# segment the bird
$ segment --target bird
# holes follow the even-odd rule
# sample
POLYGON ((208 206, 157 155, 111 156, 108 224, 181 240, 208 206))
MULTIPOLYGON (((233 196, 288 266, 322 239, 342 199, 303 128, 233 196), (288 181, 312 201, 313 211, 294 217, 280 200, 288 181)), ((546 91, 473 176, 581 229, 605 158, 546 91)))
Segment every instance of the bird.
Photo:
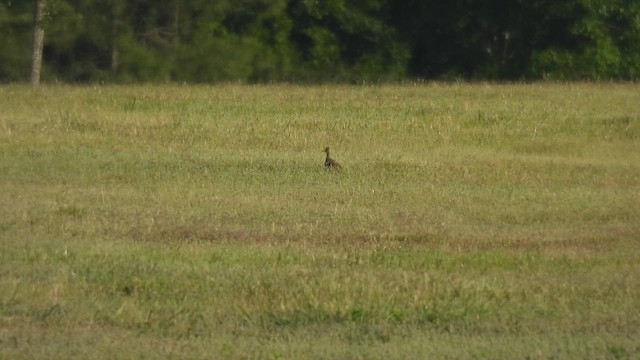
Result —
POLYGON ((339 163, 330 157, 330 150, 327 146, 324 150, 325 154, 326 152, 326 157, 324 165, 327 170, 332 170, 339 171, 343 168, 342 167, 339 163))

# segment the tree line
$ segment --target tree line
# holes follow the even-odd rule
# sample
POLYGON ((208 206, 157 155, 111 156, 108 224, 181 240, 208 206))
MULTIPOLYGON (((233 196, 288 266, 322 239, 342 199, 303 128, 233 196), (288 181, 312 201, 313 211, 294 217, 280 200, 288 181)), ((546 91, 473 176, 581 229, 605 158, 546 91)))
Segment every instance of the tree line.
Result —
POLYGON ((637 80, 640 76, 640 0, 402 0, 167 0, 0 0, 0 82, 26 81, 37 59, 38 31, 42 32, 41 73, 44 80, 71 82, 138 82, 173 81, 191 83, 225 81, 264 82, 280 81, 299 82, 370 82, 412 79, 486 79, 490 80, 583 79, 610 79, 637 80))

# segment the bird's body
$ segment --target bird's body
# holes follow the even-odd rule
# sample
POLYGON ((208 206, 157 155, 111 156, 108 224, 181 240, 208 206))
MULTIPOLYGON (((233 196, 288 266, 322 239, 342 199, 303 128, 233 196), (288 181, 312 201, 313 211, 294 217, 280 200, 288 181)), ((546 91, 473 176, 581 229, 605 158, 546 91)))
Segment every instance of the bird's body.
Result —
POLYGON ((340 171, 342 167, 337 161, 333 160, 330 156, 330 151, 329 147, 326 147, 324 151, 326 153, 326 157, 324 165, 326 169, 340 171))

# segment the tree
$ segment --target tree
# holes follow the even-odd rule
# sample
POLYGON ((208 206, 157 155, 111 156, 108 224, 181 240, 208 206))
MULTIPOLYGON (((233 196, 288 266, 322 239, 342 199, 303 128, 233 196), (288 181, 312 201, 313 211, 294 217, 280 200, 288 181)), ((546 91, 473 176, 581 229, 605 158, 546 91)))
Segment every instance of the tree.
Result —
POLYGON ((564 6, 554 16, 563 16, 563 23, 567 30, 567 38, 571 41, 571 45, 561 44, 553 44, 533 54, 532 61, 532 71, 537 75, 545 78, 562 79, 638 79, 640 75, 640 3, 635 0, 573 0, 567 2, 571 7, 564 6), (566 14, 580 14, 577 18, 566 14))
POLYGON ((38 85, 40 81, 40 77, 44 42, 44 31, 43 20, 46 3, 46 0, 36 0, 34 6, 33 39, 32 59, 31 66, 31 73, 30 80, 33 85, 38 85))
POLYGON ((290 40, 301 53, 304 67, 307 71, 300 76, 316 81, 381 81, 403 79, 406 75, 407 62, 410 56, 408 47, 400 41, 397 30, 389 23, 386 14, 390 11, 387 0, 334 0, 318 1, 290 0, 288 6, 293 25, 290 40))
POLYGON ((31 64, 31 83, 38 84, 41 73, 48 79, 76 82, 112 81, 121 82, 151 81, 208 82, 231 81, 260 82, 283 81, 303 82, 344 81, 356 82, 391 81, 409 78, 442 79, 640 79, 640 0, 451 0, 447 1, 423 0, 173 0, 162 2, 151 0, 16 0, 0 2, 0 82, 23 81, 29 77, 29 60, 31 64))

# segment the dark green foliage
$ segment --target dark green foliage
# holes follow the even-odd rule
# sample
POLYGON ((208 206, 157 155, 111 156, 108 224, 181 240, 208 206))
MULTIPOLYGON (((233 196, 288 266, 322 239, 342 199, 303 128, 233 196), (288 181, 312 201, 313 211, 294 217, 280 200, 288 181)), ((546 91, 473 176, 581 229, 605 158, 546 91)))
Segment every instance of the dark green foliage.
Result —
MULTIPOLYGON (((638 80, 640 72, 640 2, 633 0, 537 0, 443 1, 405 0, 239 0, 172 0, 164 2, 144 0, 47 0, 43 79, 50 81, 90 82, 99 81, 120 82, 151 81, 208 82, 231 81, 254 82, 288 81, 299 82, 374 82, 410 79, 615 79, 638 80)), ((30 60, 33 1, 0 1, 0 82, 22 81, 26 79, 30 60)))
POLYGON ((590 79, 638 79, 640 72, 640 5, 637 1, 623 0, 608 1, 600 0, 575 0, 570 10, 581 15, 571 20, 567 27, 568 38, 574 45, 569 47, 548 47, 535 54, 533 58, 533 68, 535 73, 547 77, 565 79, 585 78, 590 79))
POLYGON ((18 4, 7 5, 5 1, 0 1, 0 81, 15 81, 28 79, 29 75, 29 65, 31 46, 32 6, 23 2, 18 2, 18 4))

